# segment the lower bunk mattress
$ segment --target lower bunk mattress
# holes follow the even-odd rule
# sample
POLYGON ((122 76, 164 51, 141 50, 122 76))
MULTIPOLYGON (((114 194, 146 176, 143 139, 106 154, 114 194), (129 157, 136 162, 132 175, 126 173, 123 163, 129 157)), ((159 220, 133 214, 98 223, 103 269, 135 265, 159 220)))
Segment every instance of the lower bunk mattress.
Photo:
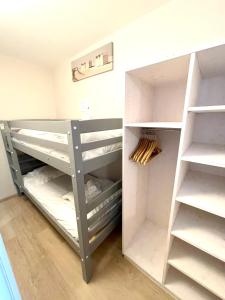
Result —
MULTIPOLYGON (((71 177, 49 166, 43 166, 23 176, 24 186, 26 189, 48 212, 72 237, 79 241, 76 217, 76 213, 72 188, 71 177)), ((87 175, 85 178, 85 194, 87 202, 111 186, 114 182, 110 180, 95 177, 91 175, 87 175)), ((118 191, 100 205, 90 212, 87 216, 89 218, 95 214, 100 209, 117 195, 120 192, 118 191)))

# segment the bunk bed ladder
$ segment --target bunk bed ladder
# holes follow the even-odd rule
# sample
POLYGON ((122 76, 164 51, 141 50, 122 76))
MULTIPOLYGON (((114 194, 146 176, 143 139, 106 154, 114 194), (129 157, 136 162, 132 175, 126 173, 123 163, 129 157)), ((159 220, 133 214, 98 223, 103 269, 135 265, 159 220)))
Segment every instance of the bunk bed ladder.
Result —
POLYGON ((72 182, 75 204, 77 220, 76 219, 77 224, 79 240, 80 251, 81 263, 83 275, 83 279, 88 283, 92 276, 92 263, 91 258, 90 251, 87 216, 86 205, 85 188, 84 181, 84 173, 82 159, 81 143, 79 125, 79 121, 69 121, 68 137, 69 145, 69 150, 71 170, 72 182))
POLYGON ((12 141, 11 140, 10 131, 9 127, 8 122, 4 121, 2 124, 1 131, 2 133, 3 141, 6 151, 8 161, 10 169, 11 174, 15 185, 17 190, 17 193, 20 195, 22 193, 23 189, 23 183, 22 176, 19 163, 18 156, 16 151, 13 147, 12 141))

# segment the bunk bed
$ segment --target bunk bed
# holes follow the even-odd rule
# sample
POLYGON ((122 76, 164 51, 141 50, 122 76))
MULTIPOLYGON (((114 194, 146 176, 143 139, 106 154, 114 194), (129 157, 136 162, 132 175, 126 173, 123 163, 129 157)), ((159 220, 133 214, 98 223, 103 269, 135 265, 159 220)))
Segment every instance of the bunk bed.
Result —
POLYGON ((122 184, 121 179, 114 181, 96 177, 91 173, 120 160, 122 156, 122 119, 97 119, 95 120, 19 120, 2 122, 1 130, 10 168, 14 182, 19 194, 25 194, 78 254, 81 258, 83 277, 86 282, 90 281, 92 273, 91 255, 117 225, 121 220, 122 184))

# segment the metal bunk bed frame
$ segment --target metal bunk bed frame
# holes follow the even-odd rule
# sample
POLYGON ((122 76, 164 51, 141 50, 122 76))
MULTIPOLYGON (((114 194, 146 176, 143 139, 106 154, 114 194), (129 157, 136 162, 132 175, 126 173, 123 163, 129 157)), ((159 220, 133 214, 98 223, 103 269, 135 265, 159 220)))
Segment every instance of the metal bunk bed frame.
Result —
POLYGON ((122 137, 115 137, 98 141, 85 143, 81 143, 81 134, 86 133, 109 130, 118 129, 122 128, 122 119, 97 119, 95 120, 86 120, 82 121, 76 120, 26 120, 2 121, 1 131, 13 179, 19 194, 25 194, 78 254, 81 258, 82 271, 84 280, 88 283, 92 276, 92 270, 91 255, 96 249, 112 231, 121 220, 121 214, 122 180, 117 181, 113 185, 90 201, 86 202, 85 194, 84 175, 107 165, 122 158, 122 149, 116 150, 92 159, 82 161, 82 152, 113 144, 122 141, 122 137), (79 241, 78 243, 57 221, 29 192, 23 185, 23 179, 17 150, 33 157, 71 176, 75 203, 79 241), (50 132, 67 134, 68 140, 68 145, 19 134, 11 130, 13 128, 19 128, 50 132), (70 163, 66 162, 54 157, 13 141, 12 137, 20 138, 21 140, 33 143, 38 141, 39 144, 53 149, 62 150, 69 153, 70 163), (89 219, 87 218, 87 214, 115 193, 114 198, 89 219), (90 230, 91 224, 95 226, 90 230))

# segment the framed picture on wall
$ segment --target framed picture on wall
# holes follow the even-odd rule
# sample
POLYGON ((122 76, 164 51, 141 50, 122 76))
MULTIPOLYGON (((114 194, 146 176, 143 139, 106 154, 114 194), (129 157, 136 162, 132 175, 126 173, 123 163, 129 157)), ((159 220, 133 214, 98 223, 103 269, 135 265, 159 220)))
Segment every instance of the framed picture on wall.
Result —
POLYGON ((89 77, 113 70, 113 43, 111 42, 99 48, 84 56, 73 61, 72 61, 71 65, 72 69, 72 79, 75 83, 76 82, 89 77))

